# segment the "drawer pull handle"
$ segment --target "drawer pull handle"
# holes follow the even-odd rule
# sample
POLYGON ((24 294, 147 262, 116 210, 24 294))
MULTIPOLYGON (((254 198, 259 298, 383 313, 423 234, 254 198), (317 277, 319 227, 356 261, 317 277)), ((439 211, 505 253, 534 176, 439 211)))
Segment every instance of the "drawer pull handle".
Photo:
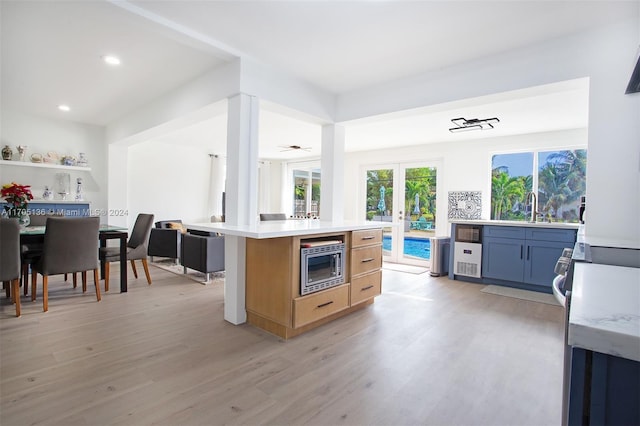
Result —
POLYGON ((333 301, 330 301, 319 305, 317 305, 317 308, 321 308, 329 305, 333 303, 333 301))
POLYGON ((368 285, 370 286, 367 286, 361 289, 361 291, 365 291, 374 287, 373 285, 368 285))
POLYGON ((360 239, 365 240, 371 240, 375 238, 375 236, 365 236, 367 237, 363 237, 360 239))
POLYGON ((361 262, 363 263, 370 262, 374 260, 374 258, 364 258, 366 259, 362 259, 361 262))

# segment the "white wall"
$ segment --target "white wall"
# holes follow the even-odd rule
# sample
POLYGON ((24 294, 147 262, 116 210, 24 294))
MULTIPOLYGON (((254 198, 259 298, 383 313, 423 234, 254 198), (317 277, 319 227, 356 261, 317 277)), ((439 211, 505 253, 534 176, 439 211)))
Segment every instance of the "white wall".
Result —
POLYGON ((640 194, 640 94, 625 95, 624 91, 631 75, 640 39, 640 2, 627 2, 629 20, 605 27, 513 51, 368 89, 338 96, 337 120, 347 120, 428 105, 520 89, 577 78, 590 77, 587 191, 587 237, 602 238, 624 241, 634 245, 640 245, 640 194))
POLYGON ((449 235, 450 228, 439 224, 447 224, 448 202, 447 197, 448 191, 482 191, 482 219, 490 218, 491 172, 491 159, 494 154, 539 149, 553 149, 569 147, 576 148, 585 148, 587 141, 587 129, 574 130, 485 139, 464 142, 428 144, 411 147, 349 153, 345 160, 345 218, 351 220, 362 220, 365 216, 366 189, 362 171, 364 166, 387 164, 391 161, 397 163, 440 162, 437 178, 439 186, 437 196, 436 206, 437 236, 449 235))
POLYGON ((209 154, 196 148, 156 142, 144 142, 129 147, 128 158, 128 208, 130 217, 135 218, 138 213, 151 213, 155 215, 155 220, 163 220, 180 219, 184 222, 210 222, 209 203, 210 170, 211 164, 209 154))
MULTIPOLYGON (((68 171, 56 169, 4 166, 0 166, 0 184, 13 182, 32 185, 33 197, 41 199, 46 184, 53 191, 55 173, 68 172, 71 178, 71 199, 75 195, 76 179, 82 177, 85 200, 91 202, 91 208, 100 211, 107 211, 107 170, 105 132, 103 127, 26 115, 15 111, 3 109, 1 115, 1 146, 9 145, 14 150, 14 159, 18 159, 16 145, 28 145, 26 159, 33 153, 45 154, 53 150, 60 155, 70 155, 78 158, 80 152, 84 152, 88 159, 91 171, 68 171)), ((106 223, 108 219, 103 216, 102 221, 106 223)))

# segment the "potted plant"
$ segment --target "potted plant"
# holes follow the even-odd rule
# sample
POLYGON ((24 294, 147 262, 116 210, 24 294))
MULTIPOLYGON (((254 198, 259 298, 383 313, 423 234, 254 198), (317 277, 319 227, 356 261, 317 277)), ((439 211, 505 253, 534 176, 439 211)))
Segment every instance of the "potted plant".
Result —
POLYGON ((12 182, 13 183, 3 185, 0 191, 1 196, 3 197, 7 204, 4 208, 5 214, 9 217, 17 218, 22 226, 29 226, 30 220, 28 213, 28 202, 34 198, 30 189, 30 185, 22 185, 12 182))

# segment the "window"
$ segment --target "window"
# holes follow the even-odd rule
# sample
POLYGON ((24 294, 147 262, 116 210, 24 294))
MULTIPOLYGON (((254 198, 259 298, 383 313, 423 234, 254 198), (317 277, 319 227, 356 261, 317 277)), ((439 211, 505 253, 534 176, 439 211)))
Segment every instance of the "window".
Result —
POLYGON ((577 222, 580 197, 585 195, 586 183, 586 167, 587 151, 583 149, 573 150, 543 151, 493 155, 492 160, 491 193, 491 219, 508 220, 530 220, 533 197, 527 197, 531 193, 536 194, 536 212, 541 219, 563 222, 577 222))
POLYGON ((293 169, 293 182, 294 186, 293 191, 294 198, 293 203, 293 215, 297 217, 304 217, 308 216, 319 217, 320 211, 320 195, 321 173, 319 169, 304 170, 298 169, 293 169))

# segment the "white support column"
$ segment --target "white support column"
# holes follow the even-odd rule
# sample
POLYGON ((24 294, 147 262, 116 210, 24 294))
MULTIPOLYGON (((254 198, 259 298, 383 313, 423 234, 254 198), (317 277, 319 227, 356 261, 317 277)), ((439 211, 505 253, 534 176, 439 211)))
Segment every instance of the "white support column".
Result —
MULTIPOLYGON (((226 207, 226 222, 232 225, 255 225, 257 221, 258 178, 257 180, 259 102, 256 97, 241 93, 230 98, 228 104, 226 207)), ((226 236, 225 237, 225 292, 224 319, 235 325, 246 322, 245 293, 246 241, 244 237, 226 236)))
POLYGON ((321 205, 320 220, 327 221, 341 222, 344 218, 344 162, 345 130, 343 126, 332 124, 322 126, 321 180, 321 205))
POLYGON ((227 162, 226 222, 232 225, 255 225, 257 221, 258 179, 258 135, 259 103, 258 98, 241 93, 230 98, 228 104, 227 155, 227 162))

